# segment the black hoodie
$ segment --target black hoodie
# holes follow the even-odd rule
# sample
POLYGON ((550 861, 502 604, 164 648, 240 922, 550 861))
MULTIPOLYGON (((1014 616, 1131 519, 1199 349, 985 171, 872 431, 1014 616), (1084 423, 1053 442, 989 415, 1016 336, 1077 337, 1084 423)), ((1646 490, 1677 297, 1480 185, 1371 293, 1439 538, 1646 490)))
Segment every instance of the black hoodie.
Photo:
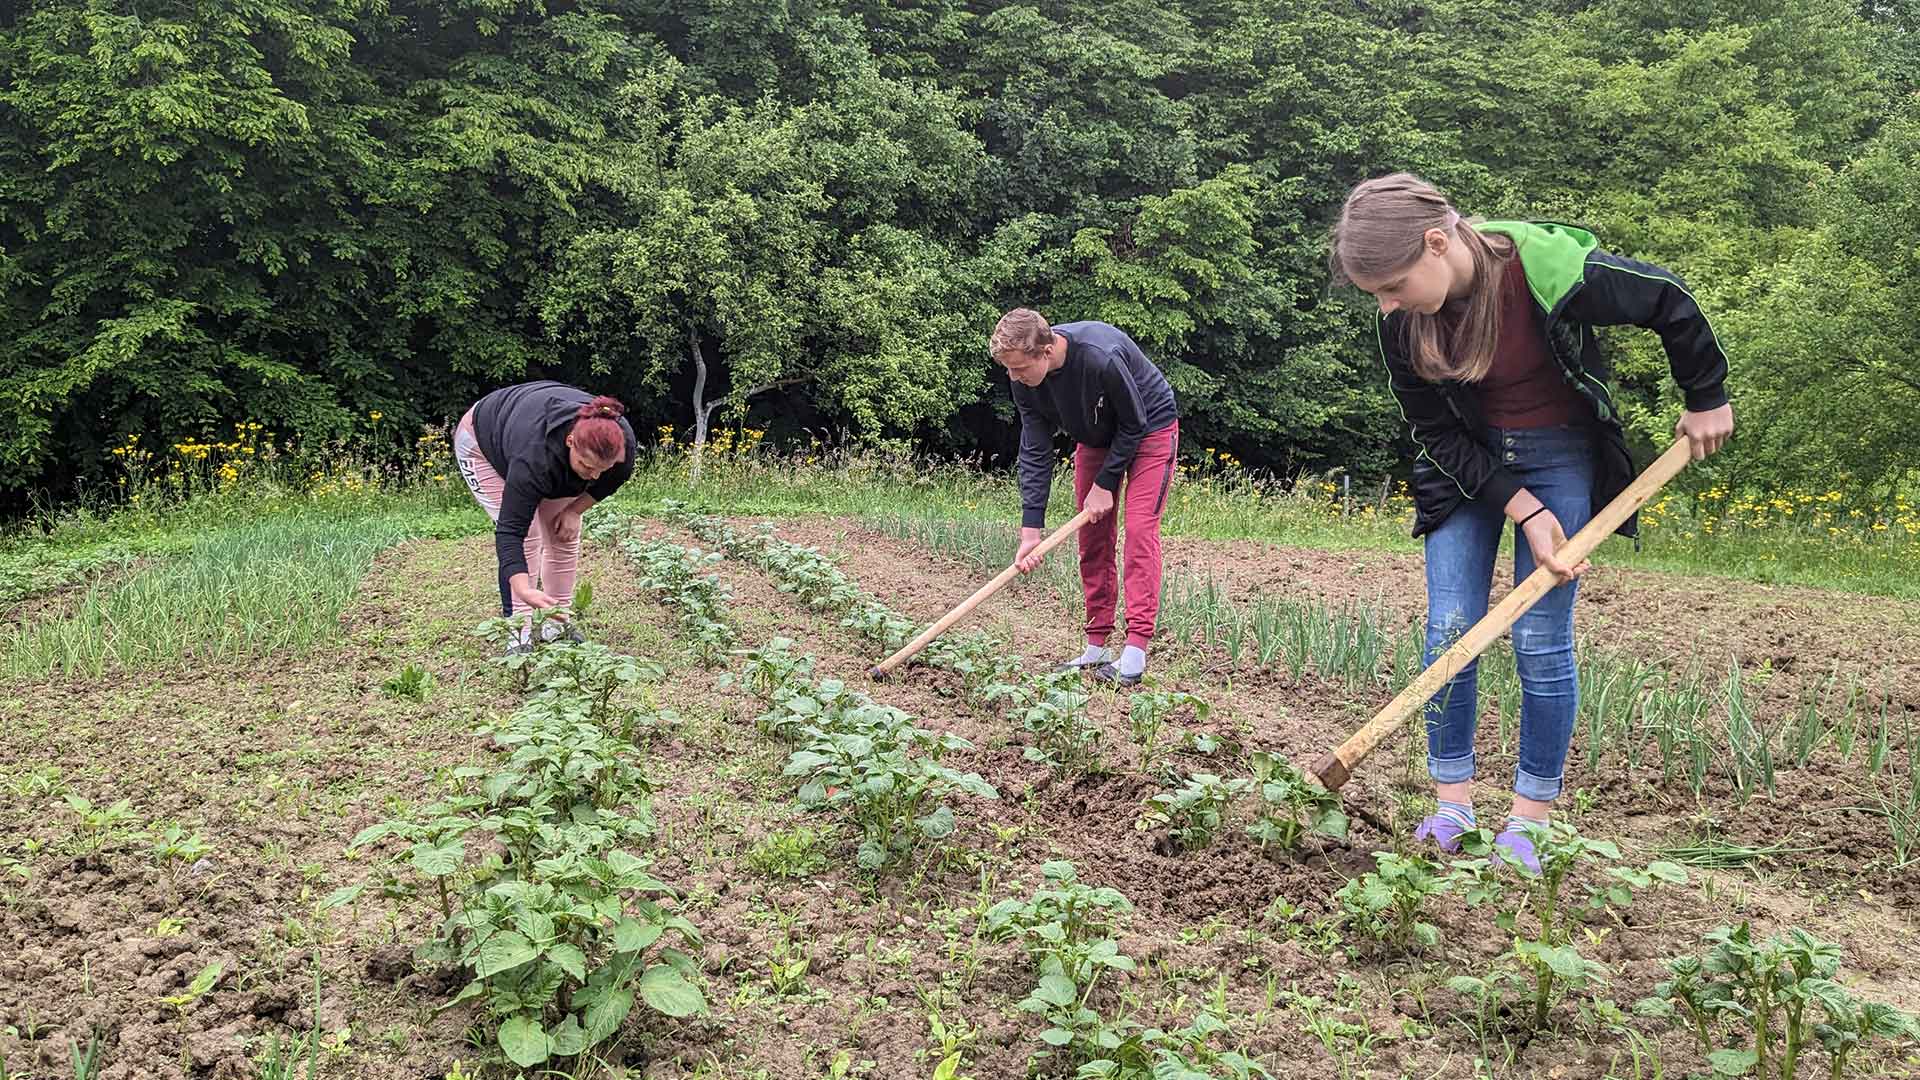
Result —
POLYGON ((638 441, 624 416, 617 421, 625 437, 624 459, 590 483, 572 471, 566 439, 582 407, 594 397, 579 389, 552 381, 538 381, 501 388, 483 397, 473 408, 475 438, 482 455, 503 480, 504 488, 495 529, 495 544, 502 589, 515 574, 528 573, 523 544, 541 500, 573 497, 586 493, 599 502, 609 497, 631 476, 638 441))

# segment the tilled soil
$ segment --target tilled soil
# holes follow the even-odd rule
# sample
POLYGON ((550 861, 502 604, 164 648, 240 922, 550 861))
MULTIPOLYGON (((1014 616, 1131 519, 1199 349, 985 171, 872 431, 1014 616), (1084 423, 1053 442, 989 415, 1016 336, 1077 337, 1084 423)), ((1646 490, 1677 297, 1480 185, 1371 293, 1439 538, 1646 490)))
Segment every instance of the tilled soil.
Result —
MULTIPOLYGON (((999 799, 954 801, 960 832, 917 863, 874 880, 854 870, 852 833, 794 808, 783 748, 752 726, 761 704, 679 655, 674 618, 634 585, 631 563, 605 547, 585 557, 604 641, 672 663, 663 694, 684 720, 644 750, 660 825, 653 872, 682 891, 681 910, 702 929, 710 1015, 679 1022, 637 1013, 604 1056, 633 1075, 823 1077, 844 1054, 851 1076, 928 1076, 941 1055, 929 1018, 958 1033, 972 1077, 1025 1076, 1041 1024, 1013 1007, 1035 983, 1017 947, 979 938, 978 912, 1037 885, 1044 861, 1071 858, 1084 881, 1118 888, 1136 907, 1118 937, 1139 970, 1104 984, 1092 1004, 1160 1027, 1185 1023, 1209 1000, 1226 1004, 1235 1048, 1260 1057, 1276 1075, 1339 1075, 1295 993, 1373 1038, 1352 1075, 1475 1078, 1482 1048, 1445 976, 1482 973, 1508 942, 1484 911, 1443 896, 1430 906, 1443 943, 1423 956, 1388 958, 1332 929, 1333 893, 1396 839, 1359 818, 1348 841, 1301 855, 1262 853, 1233 820, 1209 848, 1187 853, 1134 822, 1164 781, 1134 769, 1122 694, 1095 692, 1111 774, 1062 780, 1022 756, 1025 735, 1010 718, 970 704, 954 676, 916 666, 874 685, 869 644, 734 560, 718 564, 744 646, 787 635, 816 657, 815 677, 836 677, 974 744, 946 760, 988 779, 999 799), (820 869, 795 881, 769 877, 748 856, 757 842, 801 824, 830 828, 820 869), (806 955, 805 974, 782 992, 769 977, 775 963, 806 955)), ((369 875, 372 858, 343 852, 359 829, 438 796, 454 766, 488 760, 475 726, 514 707, 515 697, 467 631, 493 604, 492 562, 484 539, 406 544, 382 556, 337 643, 304 657, 242 667, 16 685, 0 694, 0 825, 19 870, 0 872, 0 1054, 14 1071, 65 1069, 71 1040, 99 1032, 107 1077, 250 1077, 267 1039, 316 1027, 326 1034, 322 1076, 437 1078, 491 1056, 469 1042, 469 1009, 435 1013, 460 985, 453 973, 416 969, 411 952, 433 922, 425 903, 379 897, 323 913, 317 900, 369 875), (141 842, 114 840, 83 854, 56 788, 104 805, 128 797, 142 828, 177 821, 213 844, 204 863, 159 867, 141 842), (437 684, 425 703, 392 700, 379 686, 408 662, 428 668, 437 684), (181 1007, 164 1002, 211 962, 224 967, 214 991, 181 1007)), ((1577 745, 1568 772, 1572 820, 1642 861, 1710 816, 1729 838, 1807 849, 1748 870, 1696 871, 1689 886, 1644 892, 1619 919, 1592 921, 1581 951, 1611 971, 1598 995, 1631 1007, 1711 927, 1747 917, 1766 932, 1797 924, 1846 948, 1850 985, 1908 1009, 1920 1008, 1914 871, 1893 869, 1883 820, 1863 808, 1906 779, 1818 757, 1745 806, 1711 786, 1702 796, 1607 762, 1590 775, 1577 745)), ((1717 649, 1781 673, 1762 709, 1792 701, 1813 654, 1910 693, 1920 637, 1910 617, 1871 601, 1779 590, 1605 570, 1586 586, 1582 634, 1657 658, 1717 649)), ((1208 698, 1221 754, 1177 757, 1179 767, 1245 776, 1244 752, 1263 748, 1308 763, 1385 703, 1317 678, 1234 666, 1193 649, 1168 649, 1154 661, 1159 678, 1208 698)), ((1168 563, 1217 574, 1240 589, 1375 603, 1400 620, 1418 613, 1418 561, 1173 541, 1168 563)), ((833 551, 863 588, 913 619, 932 620, 974 589, 979 575, 959 563, 844 522, 782 521, 780 536, 833 551)), ((1518 1050, 1483 1067, 1497 1076, 1630 1077, 1625 1042, 1566 1002, 1555 1008, 1555 1033, 1524 1040, 1511 1017, 1493 1022, 1518 1050)), ((979 615, 1033 671, 1079 648, 1079 613, 1033 582, 993 598, 979 615)), ((1405 834, 1414 790, 1405 745, 1387 745, 1345 790, 1350 807, 1405 834)), ((1686 1036, 1635 1020, 1674 1076, 1705 1068, 1686 1036)), ((1511 772, 1511 754, 1486 746, 1487 777, 1511 772)), ((1873 1076, 1912 1068, 1889 1056, 1870 1064, 1873 1076)), ((687 534, 653 524, 645 532, 695 544, 687 534)), ((1489 784, 1482 813, 1505 809, 1489 784)))

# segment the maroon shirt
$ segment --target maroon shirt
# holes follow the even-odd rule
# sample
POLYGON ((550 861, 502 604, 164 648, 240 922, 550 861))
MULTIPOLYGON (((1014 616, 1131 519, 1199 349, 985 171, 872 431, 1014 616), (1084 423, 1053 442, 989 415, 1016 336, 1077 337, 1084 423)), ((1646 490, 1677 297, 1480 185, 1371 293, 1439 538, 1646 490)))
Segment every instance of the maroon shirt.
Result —
POLYGON ((1528 429, 1580 424, 1583 414, 1581 400, 1549 353, 1541 316, 1531 296, 1520 259, 1509 259, 1501 284, 1500 331, 1491 368, 1476 386, 1487 425, 1497 428, 1528 429))

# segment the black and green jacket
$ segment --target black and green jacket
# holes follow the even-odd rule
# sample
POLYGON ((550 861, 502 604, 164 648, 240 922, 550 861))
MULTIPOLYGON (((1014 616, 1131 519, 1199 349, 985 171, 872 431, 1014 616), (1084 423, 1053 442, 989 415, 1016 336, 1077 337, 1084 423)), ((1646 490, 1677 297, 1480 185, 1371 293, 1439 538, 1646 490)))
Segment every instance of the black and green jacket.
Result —
MULTIPOLYGON (((1707 319, 1681 279, 1666 269, 1604 252, 1590 231, 1552 223, 1488 222, 1475 228, 1509 237, 1514 242, 1528 285, 1540 310, 1550 354, 1594 417, 1595 476, 1593 498, 1596 510, 1622 491, 1636 474, 1609 384, 1612 367, 1599 348, 1594 327, 1633 323, 1660 335, 1688 411, 1710 410, 1726 403, 1727 361, 1707 319)), ((1416 374, 1407 353, 1401 312, 1378 320, 1378 341, 1392 391, 1417 449, 1411 485, 1416 511, 1413 535, 1429 533, 1466 499, 1502 507, 1524 485, 1499 461, 1473 385, 1456 381, 1430 382, 1416 374)), ((1631 517, 1618 532, 1634 536, 1638 522, 1631 517)))

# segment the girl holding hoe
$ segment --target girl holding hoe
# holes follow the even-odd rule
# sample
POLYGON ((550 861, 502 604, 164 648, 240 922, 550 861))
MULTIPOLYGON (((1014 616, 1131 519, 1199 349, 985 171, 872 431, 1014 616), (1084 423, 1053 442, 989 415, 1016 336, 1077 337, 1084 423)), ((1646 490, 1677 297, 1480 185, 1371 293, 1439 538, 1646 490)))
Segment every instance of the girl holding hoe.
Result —
MULTIPOLYGON (((589 507, 613 494, 631 475, 637 444, 622 402, 550 380, 513 385, 489 393, 467 411, 456 427, 453 442, 455 461, 473 496, 493 521, 502 613, 506 617, 529 615, 532 610, 565 607, 572 602, 580 548, 581 516, 589 507)), ((581 640, 579 629, 554 622, 543 626, 543 636, 581 640)), ((531 648, 531 618, 507 651, 520 652, 531 648)))
MULTIPOLYGON (((1555 554, 1589 517, 1632 482, 1634 471, 1594 328, 1629 323, 1658 333, 1686 405, 1675 435, 1687 437, 1695 461, 1716 452, 1734 430, 1725 384, 1728 363, 1708 321, 1681 279, 1663 268, 1607 253, 1587 230, 1551 223, 1465 221, 1440 191, 1415 176, 1401 173, 1362 182, 1349 194, 1332 236, 1331 273, 1378 300, 1377 337, 1391 388, 1417 450, 1412 469, 1416 536, 1424 537, 1428 605, 1425 658, 1429 664, 1488 610, 1493 564, 1508 521, 1515 529, 1514 581, 1544 565, 1562 582, 1513 625, 1513 647, 1523 694, 1513 806, 1496 843, 1527 869, 1540 871, 1530 829, 1544 826, 1559 793, 1578 703, 1572 615, 1578 580, 1588 564, 1566 565, 1555 554)), ((1478 664, 1468 664, 1427 704, 1428 760, 1439 809, 1416 828, 1415 837, 1455 853, 1463 833, 1477 827, 1472 803, 1478 664)), ((1638 524, 1631 518, 1619 531, 1633 536, 1638 524)))

